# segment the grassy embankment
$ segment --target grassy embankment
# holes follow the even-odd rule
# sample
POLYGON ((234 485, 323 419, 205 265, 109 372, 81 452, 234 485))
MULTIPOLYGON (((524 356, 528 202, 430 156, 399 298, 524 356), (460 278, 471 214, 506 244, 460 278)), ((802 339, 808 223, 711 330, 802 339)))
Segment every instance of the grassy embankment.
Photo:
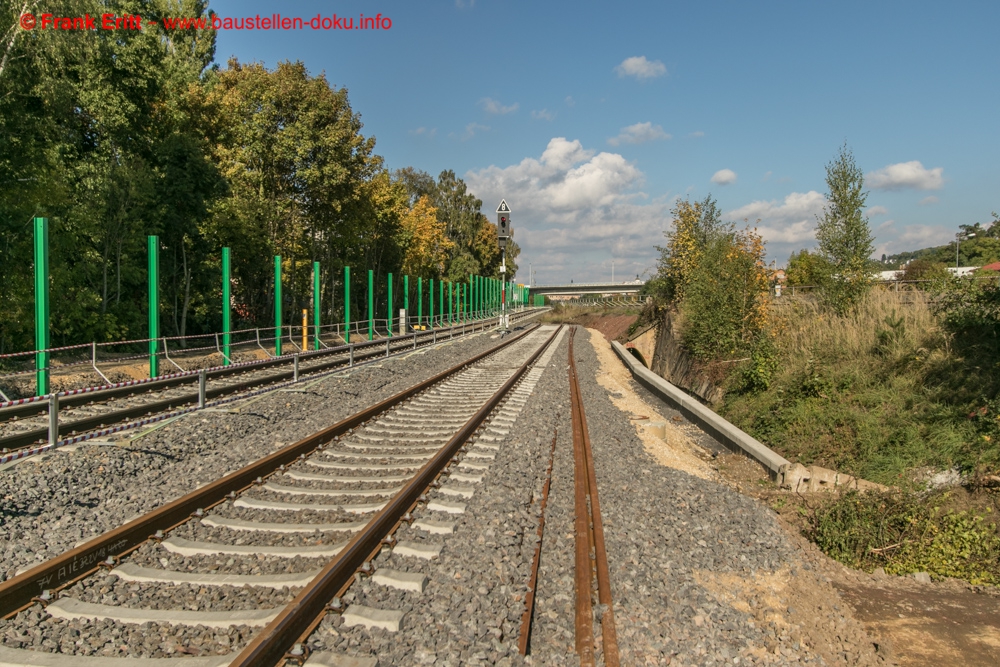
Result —
POLYGON ((779 369, 769 389, 758 393, 730 393, 718 409, 724 416, 792 461, 829 467, 902 489, 886 493, 841 495, 824 504, 801 505, 798 510, 808 514, 807 532, 832 558, 868 570, 881 566, 891 573, 926 571, 934 575, 958 577, 977 583, 1000 583, 1000 541, 990 512, 997 498, 983 482, 1000 469, 1000 418, 997 401, 997 344, 981 331, 951 332, 933 311, 927 293, 876 291, 852 314, 843 318, 822 309, 809 298, 786 299, 776 308, 779 369), (930 473, 957 467, 966 475, 966 487, 944 491, 925 491, 922 483, 930 473))

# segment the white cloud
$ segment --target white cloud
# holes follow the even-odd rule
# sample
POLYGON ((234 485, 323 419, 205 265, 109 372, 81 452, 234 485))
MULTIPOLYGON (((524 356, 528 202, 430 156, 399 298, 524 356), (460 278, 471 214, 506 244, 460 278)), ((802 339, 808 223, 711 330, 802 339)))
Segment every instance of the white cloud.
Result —
POLYGON ((488 97, 480 100, 480 104, 487 113, 502 115, 517 111, 519 107, 519 103, 514 103, 513 105, 505 106, 498 101, 488 97))
POLYGON ((575 101, 573 97, 568 95, 565 99, 565 103, 569 106, 571 107, 575 106, 575 101))
POLYGON ((717 171, 712 177, 710 182, 721 185, 727 185, 736 182, 737 178, 737 173, 729 169, 724 169, 717 171))
POLYGON ((889 190, 913 189, 926 190, 937 190, 943 186, 943 167, 925 169, 920 161, 911 161, 889 165, 866 175, 866 180, 874 189, 889 190))
POLYGON ((649 122, 637 123, 627 127, 623 128, 618 136, 608 139, 608 143, 613 146, 618 146, 623 143, 632 144, 640 144, 658 140, 666 140, 671 139, 671 135, 667 134, 660 125, 653 125, 649 122))
POLYGON ((924 198, 919 201, 919 205, 924 206, 939 203, 939 198, 933 195, 924 198))
POLYGON ((761 182, 767 182, 770 178, 772 176, 773 172, 769 170, 764 175, 761 180, 761 182))
POLYGON ((628 57, 614 69, 620 77, 632 76, 639 80, 653 78, 665 75, 667 72, 665 65, 659 60, 650 61, 644 56, 628 57))
POLYGON ((887 208, 883 206, 877 205, 868 208, 865 212, 867 216, 872 217, 883 215, 885 215, 889 212, 887 208))
POLYGON ((936 226, 920 225, 910 225, 905 227, 902 233, 898 236, 897 245, 901 244, 908 249, 917 249, 932 246, 945 244, 954 238, 952 230, 936 226))
POLYGON ((436 135, 437 129, 435 128, 429 128, 422 126, 410 131, 410 135, 421 136, 427 136, 428 138, 432 138, 436 135))
POLYGON ((539 110, 532 110, 531 113, 532 118, 550 121, 554 119, 556 115, 554 112, 551 112, 546 109, 539 110))
POLYGON ((740 220, 746 219, 752 223, 759 218, 758 231, 766 241, 779 244, 800 244, 814 239, 815 232, 816 216, 821 214, 826 201, 823 195, 815 191, 804 193, 794 192, 786 196, 783 201, 755 201, 726 213, 726 218, 740 220))
POLYGON ((639 189, 644 181, 643 173, 619 154, 586 149, 580 141, 557 137, 551 139, 540 157, 528 157, 509 167, 491 166, 464 174, 470 190, 485 202, 484 209, 491 212, 502 197, 511 205, 515 238, 523 251, 517 263, 523 268, 521 278, 526 278, 529 263, 533 263, 538 284, 574 279, 578 282, 610 279, 610 264, 606 271, 601 267, 614 255, 616 278, 642 273, 655 263, 655 245, 663 243, 662 231, 669 224, 671 200, 666 197, 652 200, 639 189))
POLYGON ((697 138, 701 138, 705 136, 705 132, 698 130, 700 131, 695 131, 691 133, 690 134, 691 137, 697 138))
POLYGON ((483 125, 473 122, 466 126, 462 136, 462 140, 465 141, 474 137, 477 133, 491 130, 490 126, 483 125))

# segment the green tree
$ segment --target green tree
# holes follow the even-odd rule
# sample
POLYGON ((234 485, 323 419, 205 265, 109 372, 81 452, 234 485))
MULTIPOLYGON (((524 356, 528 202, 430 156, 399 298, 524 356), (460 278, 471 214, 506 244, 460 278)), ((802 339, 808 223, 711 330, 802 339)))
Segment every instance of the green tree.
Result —
POLYGON ((863 212, 868 193, 863 191, 864 181, 862 170, 856 165, 853 155, 845 144, 840 149, 835 159, 826 166, 827 199, 828 203, 818 221, 816 232, 820 252, 829 265, 829 271, 821 283, 824 301, 841 315, 852 309, 871 288, 872 276, 869 259, 874 250, 873 239, 867 219, 863 212))
POLYGON ((815 252, 811 253, 804 249, 790 256, 786 272, 786 278, 788 286, 816 286, 821 284, 824 279, 830 272, 826 262, 822 256, 815 252))

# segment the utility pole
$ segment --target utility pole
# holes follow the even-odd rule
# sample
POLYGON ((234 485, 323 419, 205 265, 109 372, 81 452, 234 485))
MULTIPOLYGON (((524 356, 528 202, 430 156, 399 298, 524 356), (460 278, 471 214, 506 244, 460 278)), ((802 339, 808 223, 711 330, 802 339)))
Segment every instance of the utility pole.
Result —
POLYGON ((972 232, 960 232, 956 234, 956 269, 960 268, 959 267, 959 251, 960 241, 969 239, 976 236, 976 234, 972 232))

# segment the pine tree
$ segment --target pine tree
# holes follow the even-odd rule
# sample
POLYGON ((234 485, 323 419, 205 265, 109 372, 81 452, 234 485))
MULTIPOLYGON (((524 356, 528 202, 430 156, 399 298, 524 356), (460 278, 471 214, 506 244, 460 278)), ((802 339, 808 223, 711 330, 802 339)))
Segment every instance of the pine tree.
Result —
POLYGON ((874 249, 872 235, 867 217, 863 213, 868 193, 863 190, 864 180, 862 171, 856 164, 849 148, 844 144, 837 156, 826 168, 827 197, 828 203, 822 216, 817 218, 816 236, 821 254, 828 262, 828 271, 822 283, 824 301, 839 313, 843 314, 852 309, 868 292, 873 281, 868 261, 874 249))

